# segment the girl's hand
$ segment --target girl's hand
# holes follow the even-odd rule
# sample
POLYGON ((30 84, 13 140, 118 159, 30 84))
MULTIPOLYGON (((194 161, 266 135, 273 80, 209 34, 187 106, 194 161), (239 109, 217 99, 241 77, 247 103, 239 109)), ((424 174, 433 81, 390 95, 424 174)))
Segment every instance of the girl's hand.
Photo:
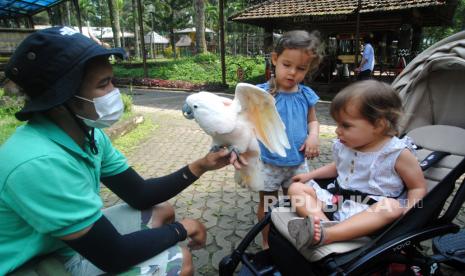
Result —
POLYGON ((304 144, 300 147, 299 151, 303 151, 304 153, 305 158, 310 159, 312 159, 319 156, 319 141, 318 137, 313 136, 309 135, 304 144))
POLYGON ((303 174, 298 174, 292 177, 292 181, 294 182, 298 182, 305 183, 312 179, 310 175, 307 173, 301 173, 303 174))

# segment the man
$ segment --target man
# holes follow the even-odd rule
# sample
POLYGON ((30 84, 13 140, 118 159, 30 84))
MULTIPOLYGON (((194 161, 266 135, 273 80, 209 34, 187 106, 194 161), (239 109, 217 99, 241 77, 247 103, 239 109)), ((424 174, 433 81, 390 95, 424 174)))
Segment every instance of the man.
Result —
POLYGON ((144 180, 128 165, 123 155, 112 146, 110 140, 101 129, 110 126, 119 119, 124 110, 119 91, 112 83, 113 73, 108 58, 112 55, 122 58, 125 54, 122 49, 106 49, 68 27, 55 27, 33 33, 22 42, 11 58, 5 70, 6 76, 22 88, 27 97, 25 107, 16 114, 17 118, 28 123, 18 129, 0 149, 0 276, 10 272, 34 257, 55 252, 63 261, 67 270, 74 275, 94 275, 106 272, 122 272, 131 269, 131 273, 140 274, 144 270, 158 270, 159 275, 193 275, 193 266, 189 251, 176 245, 180 241, 190 238, 189 247, 195 249, 204 246, 206 239, 206 228, 199 222, 192 219, 174 220, 174 210, 166 201, 187 187, 206 171, 221 168, 232 162, 238 169, 240 165, 238 157, 225 150, 208 154, 167 176, 144 180), (102 201, 99 195, 100 181, 128 204, 115 206, 102 211, 102 201))
POLYGON ((354 69, 357 73, 358 71, 357 80, 365 80, 370 79, 374 68, 374 50, 371 44, 371 37, 372 36, 368 35, 364 37, 364 42, 362 59, 358 68, 354 69))

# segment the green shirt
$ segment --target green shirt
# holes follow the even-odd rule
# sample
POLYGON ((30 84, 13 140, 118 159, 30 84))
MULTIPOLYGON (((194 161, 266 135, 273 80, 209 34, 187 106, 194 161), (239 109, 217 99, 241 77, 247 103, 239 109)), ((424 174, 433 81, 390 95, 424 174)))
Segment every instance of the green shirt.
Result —
POLYGON ((19 128, 0 148, 0 276, 11 271, 35 256, 56 251, 67 256, 73 252, 58 238, 81 230, 91 225, 102 216, 101 209, 103 204, 99 194, 100 178, 115 175, 129 169, 126 160, 122 154, 113 147, 108 137, 99 129, 95 129, 95 138, 99 154, 93 155, 87 145, 84 151, 63 130, 43 116, 37 115, 25 125, 19 128))

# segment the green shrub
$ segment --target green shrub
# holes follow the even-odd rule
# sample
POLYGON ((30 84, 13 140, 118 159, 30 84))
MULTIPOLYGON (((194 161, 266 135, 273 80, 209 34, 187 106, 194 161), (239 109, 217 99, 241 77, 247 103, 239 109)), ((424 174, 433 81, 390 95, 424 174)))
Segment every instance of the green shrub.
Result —
POLYGON ((132 100, 132 96, 131 96, 127 94, 122 93, 121 95, 124 106, 124 112, 127 113, 131 113, 132 111, 133 104, 132 100))
MULTIPOLYGON (((164 57, 168 58, 172 58, 173 56, 173 52, 172 47, 166 47, 163 51, 163 53, 164 57)), ((180 49, 179 47, 175 47, 176 49, 176 53, 179 58, 180 55, 180 49)))
POLYGON ((210 53, 202 53, 204 54, 199 54, 194 56, 193 58, 195 62, 206 63, 214 63, 218 61, 218 56, 214 54, 210 53))
POLYGON ((19 121, 15 118, 14 114, 22 108, 23 104, 23 99, 15 97, 4 96, 4 92, 3 89, 0 89, 0 145, 5 142, 8 138, 15 130, 19 126, 23 124, 23 123, 19 121))

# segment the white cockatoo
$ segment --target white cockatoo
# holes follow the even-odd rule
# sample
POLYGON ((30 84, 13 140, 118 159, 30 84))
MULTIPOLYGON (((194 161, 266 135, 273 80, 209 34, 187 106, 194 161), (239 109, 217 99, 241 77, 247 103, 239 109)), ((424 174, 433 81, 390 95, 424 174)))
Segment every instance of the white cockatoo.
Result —
POLYGON ((235 179, 238 184, 248 187, 256 191, 263 190, 264 184, 261 169, 260 150, 257 138, 272 152, 286 157, 285 148, 290 148, 284 125, 276 109, 274 97, 262 89, 250 84, 239 83, 236 87, 234 100, 207 92, 201 92, 188 96, 183 107, 183 115, 189 119, 194 119, 205 132, 212 137, 213 146, 212 150, 218 149, 222 146, 226 146, 243 156, 247 161, 248 165, 241 168, 235 179))

